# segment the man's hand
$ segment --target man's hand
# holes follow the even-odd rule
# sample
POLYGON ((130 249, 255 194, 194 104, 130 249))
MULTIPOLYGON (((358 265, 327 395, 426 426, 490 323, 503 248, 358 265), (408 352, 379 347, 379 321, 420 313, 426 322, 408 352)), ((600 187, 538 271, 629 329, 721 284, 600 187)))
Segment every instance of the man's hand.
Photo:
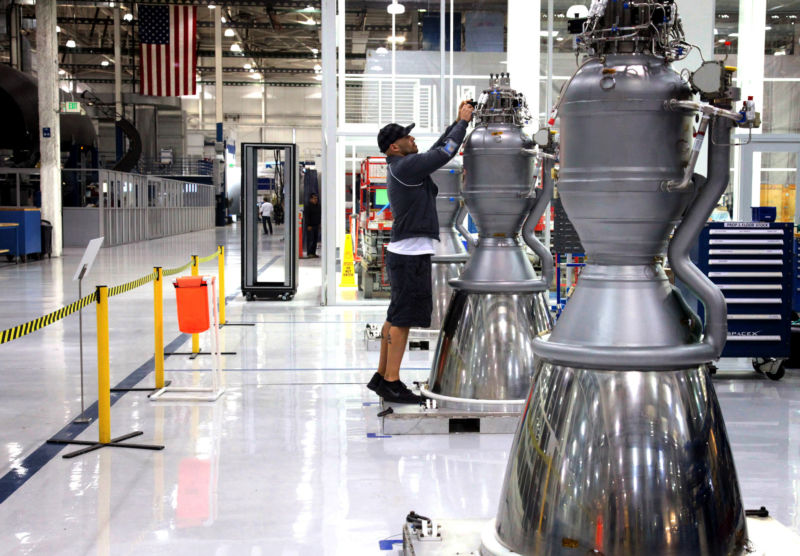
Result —
POLYGON ((459 108, 459 119, 469 122, 472 118, 474 107, 466 101, 463 101, 459 108))

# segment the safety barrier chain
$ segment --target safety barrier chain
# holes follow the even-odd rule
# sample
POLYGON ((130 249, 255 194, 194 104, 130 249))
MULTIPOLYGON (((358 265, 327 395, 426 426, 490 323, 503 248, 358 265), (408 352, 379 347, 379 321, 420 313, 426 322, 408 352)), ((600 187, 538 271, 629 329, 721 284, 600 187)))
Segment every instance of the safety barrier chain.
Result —
POLYGON ((208 262, 219 256, 220 252, 220 251, 219 247, 215 252, 208 256, 199 258, 198 263, 203 263, 208 262))
POLYGON ((31 333, 60 320, 97 300, 97 294, 95 292, 68 305, 46 315, 35 319, 23 324, 4 330, 0 334, 0 344, 11 341, 31 333))
POLYGON ((172 269, 166 269, 162 270, 163 276, 169 276, 177 274, 185 270, 191 266, 192 262, 190 261, 183 266, 172 269))
POLYGON ((115 287, 110 288, 107 296, 112 297, 124 293, 137 288, 151 282, 157 278, 157 272, 153 272, 148 275, 115 287))
MULTIPOLYGON (((48 314, 19 325, 0 331, 0 345, 15 340, 52 324, 97 301, 97 291, 70 304, 48 314)), ((108 297, 112 297, 132 290, 154 281, 158 276, 156 271, 147 275, 117 286, 108 289, 108 297)), ((183 266, 172 269, 166 269, 161 272, 163 276, 175 275, 191 267, 193 261, 191 260, 183 266)), ((221 255, 221 251, 219 247, 214 253, 206 257, 197 259, 198 263, 207 262, 221 255)))

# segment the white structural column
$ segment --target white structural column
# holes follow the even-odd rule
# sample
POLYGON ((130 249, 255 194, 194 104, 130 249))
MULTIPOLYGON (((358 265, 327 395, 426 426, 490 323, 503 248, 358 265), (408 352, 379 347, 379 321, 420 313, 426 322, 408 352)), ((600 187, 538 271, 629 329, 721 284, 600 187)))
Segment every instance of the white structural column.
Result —
POLYGON ((336 304, 336 242, 327 240, 335 235, 336 224, 336 190, 336 126, 337 120, 336 109, 337 105, 336 98, 337 91, 336 74, 336 0, 321 0, 322 90, 322 161, 321 192, 322 214, 322 282, 321 301, 322 305, 336 304))
MULTIPOLYGON (((737 61, 739 84, 742 90, 743 99, 753 95, 758 110, 763 112, 764 100, 764 83, 766 0, 740 0, 739 6, 738 53, 737 61)), ((761 155, 757 151, 753 156, 752 184, 750 206, 760 206, 761 172, 761 155)), ((738 209, 734 219, 751 220, 751 208, 735 201, 738 209)), ((735 154, 736 166, 734 192, 739 190, 740 175, 739 168, 739 150, 735 154)), ((760 133, 760 130, 753 130, 754 133, 760 133)))
MULTIPOLYGON (((337 259, 343 260, 344 250, 348 248, 345 244, 346 224, 346 179, 345 172, 346 164, 345 139, 337 139, 336 148, 336 168, 335 183, 329 180, 329 185, 335 186, 335 205, 334 220, 335 226, 330 227, 326 238, 334 238, 333 242, 337 247, 335 254, 337 259)), ((337 111, 333 113, 338 116, 337 120, 338 125, 337 129, 344 129, 346 120, 346 97, 347 93, 346 82, 346 4, 345 0, 338 0, 337 4, 336 27, 336 32, 338 80, 337 111)), ((392 73, 394 79, 395 66, 393 65, 392 73)), ((395 117, 394 111, 391 119, 394 121, 395 117)), ((393 93, 393 110, 394 106, 394 91, 393 93)))
POLYGON ((446 61, 445 53, 446 49, 445 34, 445 0, 440 0, 440 11, 439 15, 440 25, 440 75, 439 98, 439 131, 442 132, 446 129, 449 116, 445 114, 446 110, 445 97, 445 73, 446 61))
POLYGON ((117 120, 123 116, 122 95, 122 70, 121 47, 121 21, 120 6, 114 7, 114 89, 115 109, 117 116, 117 120))
POLYGON ((223 124, 224 115, 223 110, 222 33, 222 26, 221 22, 222 10, 220 5, 219 9, 213 10, 215 37, 215 118, 216 125, 215 134, 215 142, 214 183, 217 193, 221 193, 222 179, 223 171, 225 167, 224 162, 224 148, 222 143, 224 139, 223 124))
MULTIPOLYGON (((672 65, 678 73, 685 69, 692 71, 698 70, 703 60, 714 60, 714 49, 715 37, 714 32, 715 22, 716 0, 705 0, 701 3, 694 0, 677 0, 678 9, 681 19, 687 42, 698 47, 699 52, 695 50, 685 59, 672 65)), ((705 141, 695 171, 703 176, 707 175, 707 163, 708 141, 705 141)))
MULTIPOLYGON (((540 112, 549 110, 540 106, 540 62, 541 48, 540 42, 541 32, 541 0, 508 0, 507 45, 507 67, 511 77, 511 86, 526 96, 529 108, 537 121, 540 112)), ((532 127, 538 127, 538 122, 534 121, 532 127)))
POLYGON ((60 156, 60 126, 58 80, 58 46, 56 26, 56 0, 38 0, 35 9, 36 20, 38 99, 40 152, 41 160, 40 187, 41 192, 42 218, 52 222, 52 256, 60 256, 62 252, 62 202, 60 156))

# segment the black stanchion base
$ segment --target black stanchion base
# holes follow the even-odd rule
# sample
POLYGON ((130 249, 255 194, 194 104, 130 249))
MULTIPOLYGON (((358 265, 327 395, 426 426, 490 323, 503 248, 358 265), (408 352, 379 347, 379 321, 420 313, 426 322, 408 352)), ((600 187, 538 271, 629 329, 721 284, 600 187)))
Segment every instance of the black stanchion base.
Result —
POLYGON ((86 447, 64 455, 63 458, 68 459, 91 452, 98 449, 106 447, 117 447, 152 450, 160 450, 164 449, 164 445, 155 445, 128 443, 122 441, 144 434, 142 431, 135 431, 113 439, 107 443, 67 439, 50 439, 46 443, 57 444, 67 444, 84 445, 86 447))
MULTIPOLYGON (((164 353, 165 357, 171 356, 182 355, 188 355, 191 360, 195 359, 197 356, 204 355, 202 356, 211 355, 215 354, 212 352, 204 352, 176 352, 164 353)), ((236 352, 221 352, 220 355, 236 355, 236 352)))
MULTIPOLYGON (((160 389, 156 387, 134 387, 132 388, 111 388, 110 391, 113 392, 134 392, 138 391, 143 392, 148 392, 152 393, 160 389)), ((165 387, 171 384, 171 380, 167 380, 163 383, 165 387)))

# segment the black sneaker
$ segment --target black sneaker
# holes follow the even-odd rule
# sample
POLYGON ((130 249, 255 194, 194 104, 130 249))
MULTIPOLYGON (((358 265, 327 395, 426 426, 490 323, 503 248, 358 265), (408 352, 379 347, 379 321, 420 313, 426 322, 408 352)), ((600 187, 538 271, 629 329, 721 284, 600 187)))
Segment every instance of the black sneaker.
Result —
POLYGON ((418 404, 423 402, 423 398, 413 393, 399 381, 390 381, 383 380, 376 392, 385 402, 407 404, 418 404))
POLYGON ((371 391, 376 392, 383 381, 383 378, 377 371, 372 377, 370 381, 366 385, 368 389, 373 390, 371 391))

